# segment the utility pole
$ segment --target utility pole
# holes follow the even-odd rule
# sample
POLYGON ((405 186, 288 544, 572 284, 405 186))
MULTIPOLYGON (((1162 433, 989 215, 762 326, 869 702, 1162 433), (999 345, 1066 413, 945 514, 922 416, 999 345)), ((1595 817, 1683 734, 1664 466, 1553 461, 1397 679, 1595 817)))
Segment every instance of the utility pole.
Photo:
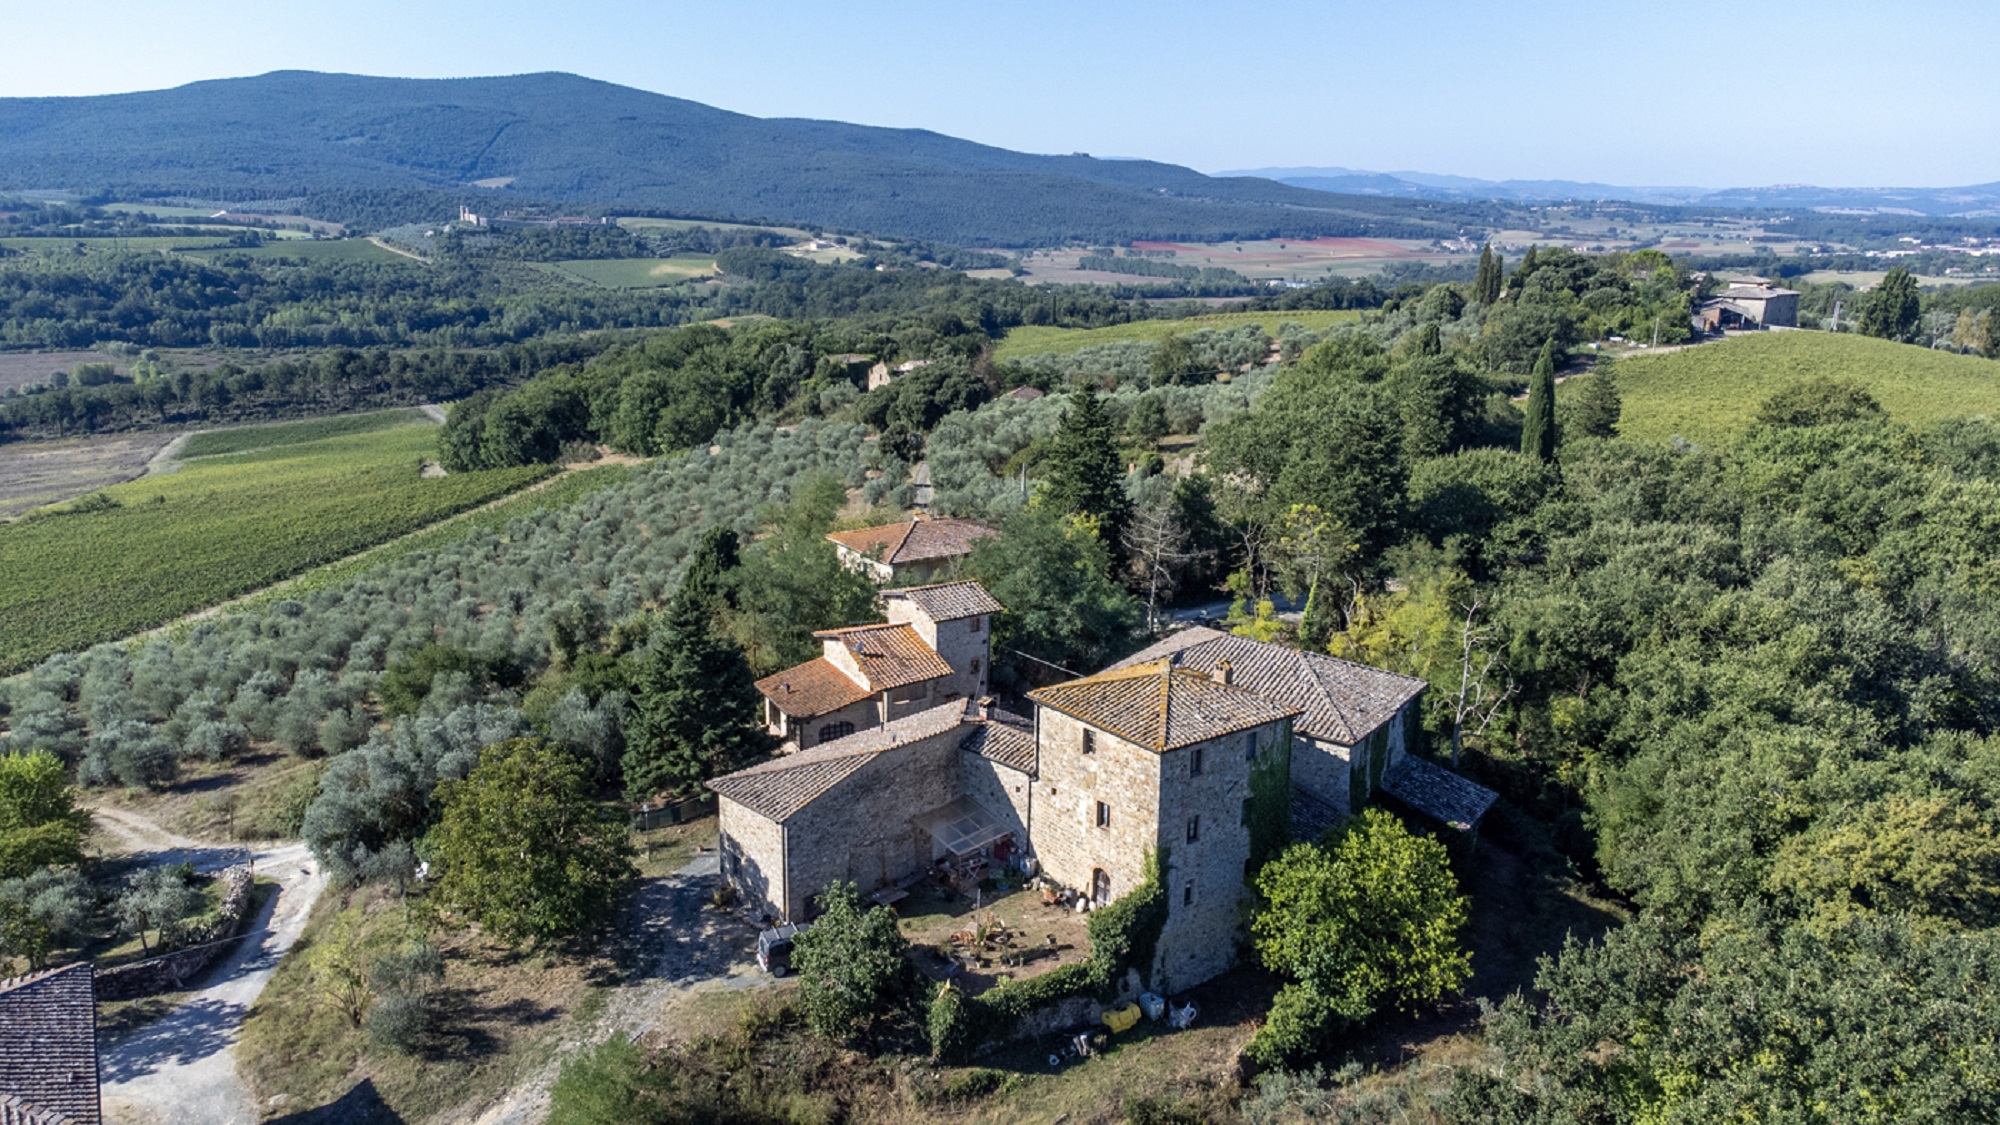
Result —
POLYGON ((1662 314, 1656 313, 1656 317, 1653 335, 1652 346, 1656 349, 1659 345, 1659 340, 1662 314))
POLYGON ((1831 319, 1832 323, 1831 331, 1835 333, 1839 332, 1839 319, 1843 305, 1841 301, 1835 300, 1831 319))

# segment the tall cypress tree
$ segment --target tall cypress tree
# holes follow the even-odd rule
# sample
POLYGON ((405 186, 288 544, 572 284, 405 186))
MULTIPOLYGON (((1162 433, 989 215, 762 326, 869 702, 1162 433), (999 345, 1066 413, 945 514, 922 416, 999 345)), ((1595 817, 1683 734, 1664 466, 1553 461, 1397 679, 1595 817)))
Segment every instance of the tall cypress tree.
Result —
POLYGON ((1490 305, 1498 296, 1500 279, 1491 244, 1483 244, 1477 271, 1473 285, 1473 299, 1484 305, 1490 305))
POLYGON ((1049 447, 1043 500, 1053 510, 1063 515, 1086 514, 1097 519, 1105 542, 1116 552, 1120 549, 1120 537, 1131 507, 1124 486, 1124 467, 1117 448, 1116 437, 1093 386, 1083 382, 1074 391, 1049 447))
POLYGON ((1557 442, 1554 403, 1555 394, 1553 340, 1543 346, 1531 375, 1528 401, 1520 451, 1546 462, 1555 462, 1557 442))
POLYGON ((686 789, 744 763, 766 749, 768 740, 758 727, 759 709, 753 676, 741 649, 715 632, 715 617, 719 596, 710 551, 724 547, 717 537, 710 537, 690 567, 690 574, 662 614, 653 645, 640 664, 636 678, 635 714, 627 730, 628 745, 623 760, 627 796, 640 800, 669 789, 686 789))

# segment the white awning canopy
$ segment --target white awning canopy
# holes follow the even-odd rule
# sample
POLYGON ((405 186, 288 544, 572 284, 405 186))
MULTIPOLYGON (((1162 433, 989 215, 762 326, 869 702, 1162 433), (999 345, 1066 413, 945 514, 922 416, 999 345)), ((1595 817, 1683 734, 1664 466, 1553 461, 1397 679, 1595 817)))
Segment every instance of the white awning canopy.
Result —
POLYGON ((1009 835, 1011 830, 1001 819, 969 797, 961 797, 948 804, 916 818, 916 823, 931 834, 934 841, 953 855, 965 855, 985 847, 1009 835))

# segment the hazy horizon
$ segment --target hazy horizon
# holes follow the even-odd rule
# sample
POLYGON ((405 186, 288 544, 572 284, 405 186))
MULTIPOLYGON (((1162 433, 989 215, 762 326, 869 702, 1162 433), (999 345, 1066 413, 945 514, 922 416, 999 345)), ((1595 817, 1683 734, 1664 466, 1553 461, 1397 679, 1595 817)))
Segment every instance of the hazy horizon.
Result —
POLYGON ((86 30, 50 7, 10 15, 11 66, 0 72, 0 97, 118 94, 292 68, 424 79, 565 71, 760 117, 809 117, 934 131, 1019 151, 1147 158, 1204 170, 1320 167, 1423 172, 1491 180, 1574 180, 1618 185, 1952 187, 2000 181, 1990 148, 1970 141, 2000 126, 2000 82, 1983 53, 2000 35, 2000 9, 1954 0, 1901 4, 1892 19, 1860 0, 1767 7, 1707 30, 1671 11, 1612 11, 1572 0, 1503 8, 1460 0, 1421 0, 1386 12, 1373 5, 1265 1, 1221 10, 1186 2, 1079 7, 1033 4, 961 11, 893 2, 858 2, 833 11, 794 2, 713 6, 579 0, 560 19, 519 0, 476 5, 303 0, 281 20, 214 25, 211 7, 105 0, 86 30), (1918 107, 1910 76, 1928 78, 1936 108, 1918 107))

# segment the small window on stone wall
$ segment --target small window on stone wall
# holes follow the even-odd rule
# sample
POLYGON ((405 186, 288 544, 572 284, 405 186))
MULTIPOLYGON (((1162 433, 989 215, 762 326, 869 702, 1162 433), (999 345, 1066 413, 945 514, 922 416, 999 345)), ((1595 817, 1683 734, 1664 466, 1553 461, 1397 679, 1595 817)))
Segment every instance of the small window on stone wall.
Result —
POLYGON ((823 743, 846 737, 855 733, 855 725, 851 722, 842 721, 823 725, 818 732, 817 741, 823 743))
POLYGON ((974 657, 970 663, 970 672, 975 676, 979 674, 981 670, 982 662, 980 658, 974 657))
POLYGON ((1247 759, 1255 762, 1259 749, 1259 731, 1251 730, 1247 735, 1247 759))
POLYGON ((1197 842, 1200 834, 1200 816, 1191 817, 1188 823, 1186 838, 1189 843, 1197 842))
POLYGON ((1199 776, 1203 773, 1204 761, 1204 747, 1196 746, 1190 751, 1190 776, 1199 776))
POLYGON ((1094 731, 1087 728, 1082 731, 1081 742, 1082 754, 1093 754, 1096 748, 1094 731))
POLYGON ((1184 886, 1184 894, 1183 899, 1184 905, 1192 906, 1194 899, 1194 886, 1191 882, 1184 886))
POLYGON ((1096 826, 1100 828, 1108 828, 1110 824, 1110 812, 1109 805, 1099 800, 1096 804, 1096 826))

